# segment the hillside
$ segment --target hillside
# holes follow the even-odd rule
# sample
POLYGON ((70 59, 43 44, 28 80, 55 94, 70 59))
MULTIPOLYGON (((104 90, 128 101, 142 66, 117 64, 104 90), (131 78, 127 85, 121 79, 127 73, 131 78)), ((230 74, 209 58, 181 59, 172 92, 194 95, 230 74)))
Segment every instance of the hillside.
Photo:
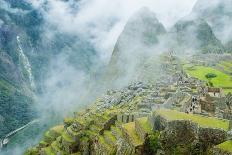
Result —
POLYGON ((206 20, 210 25, 218 38, 225 44, 232 40, 231 36, 232 32, 231 28, 230 28, 232 16, 231 5, 232 1, 230 0, 214 0, 210 1, 210 5, 209 5, 207 0, 198 0, 193 9, 192 13, 200 18, 202 18, 206 20))
POLYGON ((105 75, 107 79, 113 78, 118 81, 123 81, 126 83, 129 81, 133 80, 141 74, 142 67, 144 64, 147 58, 151 55, 156 56, 154 48, 159 42, 159 38, 166 33, 164 26, 160 23, 156 17, 156 15, 147 8, 142 8, 129 19, 118 39, 115 45, 111 58, 108 68, 105 75))
POLYGON ((189 155, 232 155, 232 36, 232 0, 198 0, 189 14, 180 19, 175 18, 179 5, 187 6, 187 2, 173 3, 171 7, 164 5, 165 8, 175 8, 162 14, 163 8, 157 8, 160 4, 156 6, 149 6, 154 3, 121 1, 107 3, 103 1, 59 0, 32 1, 24 0, 0 0, 0 154, 11 155, 18 155, 23 153, 27 155, 189 155), (119 35, 114 47, 110 47, 114 38, 119 35), (109 60, 105 60, 109 52, 111 56, 109 60), (166 26, 173 22, 172 27, 166 26))
POLYGON ((205 53, 213 53, 217 52, 222 53, 225 51, 223 46, 220 40, 217 39, 213 31, 206 21, 205 21, 201 19, 195 19, 191 20, 191 18, 185 17, 185 19, 181 19, 183 20, 177 22, 171 30, 171 36, 172 34, 174 40, 177 40, 177 45, 181 47, 185 50, 192 49, 192 51, 197 51, 205 53))
MULTIPOLYGON (((14 0, 0 0, 0 93, 1 119, 3 123, 0 128, 0 139, 8 133, 26 124, 38 116, 35 105, 39 105, 34 100, 36 96, 41 96, 46 92, 45 82, 50 74, 51 64, 53 60, 57 60, 61 57, 63 58, 67 55, 65 58, 74 69, 89 73, 91 67, 90 67, 97 56, 95 51, 87 41, 77 36, 62 33, 57 31, 48 24, 50 23, 46 23, 41 11, 34 8, 31 3, 25 0, 20 1, 14 0)), ((62 64, 57 62, 57 65, 64 65, 62 64)))
MULTIPOLYGON (((24 155, 83 154, 104 154, 131 155, 135 154, 139 155, 144 154, 185 154, 189 153, 194 154, 209 154, 217 155, 219 151, 221 155, 232 154, 231 149, 231 143, 227 140, 231 140, 231 119, 230 121, 231 111, 226 100, 230 98, 232 94, 225 95, 220 88, 214 88, 207 86, 207 82, 196 78, 192 74, 188 76, 188 69, 176 67, 182 62, 174 55, 168 53, 161 56, 162 69, 166 72, 164 79, 153 83, 147 83, 139 82, 133 83, 119 90, 109 90, 103 97, 99 98, 85 110, 74 113, 73 117, 68 117, 64 119, 64 123, 54 127, 47 131, 39 144, 26 151, 24 155)), ((225 60, 222 56, 219 60, 225 60)), ((199 64, 192 64, 197 66, 199 64)), ((191 59, 187 61, 191 62, 191 59)))

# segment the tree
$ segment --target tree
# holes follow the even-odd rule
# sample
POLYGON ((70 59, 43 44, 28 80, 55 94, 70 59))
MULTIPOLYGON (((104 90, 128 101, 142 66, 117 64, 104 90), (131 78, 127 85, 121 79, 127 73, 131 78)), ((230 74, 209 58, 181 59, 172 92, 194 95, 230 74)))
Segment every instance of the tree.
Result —
POLYGON ((211 81, 212 79, 217 77, 217 75, 213 73, 209 73, 204 76, 208 79, 209 82, 208 82, 210 86, 213 86, 213 83, 211 81))

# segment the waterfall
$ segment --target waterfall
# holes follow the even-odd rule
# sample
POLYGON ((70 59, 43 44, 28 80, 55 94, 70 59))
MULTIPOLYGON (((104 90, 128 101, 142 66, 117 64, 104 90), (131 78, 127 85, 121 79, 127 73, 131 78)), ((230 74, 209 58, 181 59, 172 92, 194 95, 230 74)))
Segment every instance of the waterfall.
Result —
POLYGON ((18 47, 19 57, 22 64, 24 68, 27 73, 29 80, 31 88, 34 89, 35 87, 34 78, 32 74, 32 70, 31 65, 27 56, 25 55, 21 45, 20 37, 18 35, 17 37, 17 41, 18 47))

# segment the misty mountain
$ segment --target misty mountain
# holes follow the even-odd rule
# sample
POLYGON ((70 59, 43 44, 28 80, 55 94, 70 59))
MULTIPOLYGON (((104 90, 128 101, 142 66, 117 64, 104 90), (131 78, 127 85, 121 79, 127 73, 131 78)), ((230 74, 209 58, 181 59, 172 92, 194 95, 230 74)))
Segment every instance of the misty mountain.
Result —
POLYGON ((25 42, 19 42, 22 40, 17 40, 21 35, 21 39, 29 42, 35 41, 36 36, 37 32, 36 30, 38 25, 34 19, 38 18, 34 11, 31 11, 28 5, 22 1, 19 4, 19 1, 7 1, 0 0, 0 7, 0 107, 1 105, 0 113, 1 117, 0 130, 0 137, 6 134, 27 123, 35 117, 34 111, 32 107, 33 97, 31 92, 32 90, 30 83, 31 82, 28 75, 27 68, 25 68, 25 60, 23 60, 25 55, 20 55, 25 51, 31 51, 31 47, 25 46, 25 42), (31 22, 31 25, 28 24, 31 22), (32 37, 28 37, 31 35, 32 37), (23 51, 21 51, 21 47, 23 51))
POLYGON ((38 94, 40 95, 44 93, 44 82, 50 69, 51 62, 58 61, 60 57, 66 60, 69 65, 76 69, 85 72, 90 72, 90 69, 97 56, 95 51, 91 44, 83 38, 75 35, 58 32, 56 28, 46 23, 42 10, 36 10, 31 4, 24 0, 20 1, 16 0, 0 0, 0 108, 0 138, 4 135, 24 125, 33 119, 36 115, 33 104, 35 104, 34 96, 38 94))
POLYGON ((201 19, 196 19, 190 20, 192 19, 188 17, 177 22, 171 30, 170 35, 171 33, 171 38, 177 41, 177 50, 186 50, 190 50, 197 51, 205 53, 224 52, 224 48, 220 40, 218 40, 210 26, 207 22, 201 19))
POLYGON ((191 14, 198 17, 198 18, 202 18, 206 20, 212 28, 215 33, 216 36, 225 44, 232 40, 232 30, 231 26, 232 22, 232 8, 231 3, 232 5, 232 0, 210 0, 212 1, 204 0, 198 0, 193 9, 191 14))
POLYGON ((164 26, 159 21, 156 17, 155 13, 151 12, 148 8, 142 8, 130 18, 126 24, 115 45, 112 55, 110 63, 107 74, 109 76, 113 76, 117 78, 126 78, 125 82, 130 79, 136 77, 135 74, 139 75, 139 71, 136 73, 132 73, 136 68, 140 64, 143 57, 145 58, 148 53, 152 52, 153 47, 159 43, 159 37, 166 33, 164 26))

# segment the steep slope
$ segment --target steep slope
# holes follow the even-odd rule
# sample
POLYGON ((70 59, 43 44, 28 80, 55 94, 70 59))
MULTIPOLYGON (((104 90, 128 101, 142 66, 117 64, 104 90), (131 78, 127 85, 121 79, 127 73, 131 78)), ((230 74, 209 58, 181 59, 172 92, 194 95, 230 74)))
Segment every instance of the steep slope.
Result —
POLYGON ((20 1, 16 0, 0 0, 0 108, 1 106, 0 113, 1 120, 0 127, 0 138, 11 131, 31 121, 36 116, 35 111, 32 103, 34 103, 33 94, 42 94, 44 90, 44 82, 49 70, 50 62, 62 56, 68 59, 69 65, 84 72, 90 72, 91 65, 93 65, 93 61, 97 57, 95 51, 92 47, 89 42, 80 37, 59 32, 54 28, 47 24, 40 10, 36 10, 28 1, 24 0, 20 1), (46 32, 50 32, 48 36, 46 32))
POLYGON ((176 40, 177 42, 177 48, 181 48, 181 50, 188 50, 199 51, 205 53, 223 52, 224 48, 222 44, 216 37, 210 26, 209 26, 207 22, 201 19, 194 19, 196 18, 191 19, 191 17, 185 17, 187 18, 181 20, 176 23, 172 29, 170 34, 172 39, 176 40))
POLYGON ((212 28, 218 38, 224 43, 226 43, 232 40, 232 30, 231 26, 232 22, 232 0, 210 0, 212 1, 204 0, 198 0, 196 4, 193 9, 192 14, 198 17, 205 19, 209 24, 212 28))
POLYGON ((115 79, 119 79, 125 82, 125 83, 138 76, 140 67, 145 58, 153 52, 153 47, 159 43, 159 37, 166 33, 164 26, 157 20, 156 15, 147 8, 143 8, 131 17, 125 26, 124 29, 118 39, 114 48, 109 66, 107 74, 110 78, 114 77, 115 79))
MULTIPOLYGON (((30 62, 29 62, 24 50, 26 49, 23 42, 21 42, 21 39, 18 35, 22 36, 22 38, 26 38, 25 32, 20 28, 20 24, 25 18, 27 22, 31 21, 24 17, 27 15, 22 12, 21 16, 18 9, 10 7, 10 3, 1 0, 0 3, 0 38, 0 107, 1 105, 0 113, 1 117, 0 130, 0 138, 6 134, 18 128, 32 120, 35 115, 32 107, 33 97, 31 91, 33 89, 31 86, 32 82, 31 67, 30 62), (18 26, 15 25, 18 24, 18 26)), ((8 1, 10 2, 16 6, 16 4, 12 1, 8 1)), ((32 15, 29 12, 28 16, 32 15)), ((26 28, 29 25, 25 25, 26 28)))

